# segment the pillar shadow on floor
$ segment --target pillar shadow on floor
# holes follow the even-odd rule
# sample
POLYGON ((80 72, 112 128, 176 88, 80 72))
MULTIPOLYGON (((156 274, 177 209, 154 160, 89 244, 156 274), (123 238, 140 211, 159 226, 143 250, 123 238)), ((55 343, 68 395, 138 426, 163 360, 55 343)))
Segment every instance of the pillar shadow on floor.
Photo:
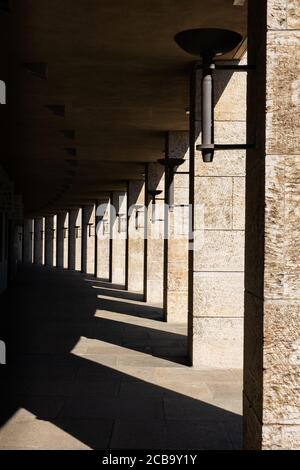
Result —
POLYGON ((105 448, 150 449, 230 449, 240 447, 241 419, 239 415, 190 396, 190 392, 206 396, 205 381, 198 380, 200 372, 174 362, 174 358, 164 359, 142 348, 145 337, 150 339, 154 335, 153 347, 164 347, 169 338, 169 346, 183 335, 159 330, 159 322, 155 328, 127 323, 123 317, 121 322, 94 315, 100 304, 95 291, 80 275, 41 268, 32 268, 21 273, 19 284, 10 291, 4 312, 12 318, 8 343, 8 364, 6 368, 6 385, 1 392, 7 392, 6 399, 1 401, 3 427, 0 433, 0 448, 45 448, 57 449, 84 448, 101 449, 105 448), (84 343, 83 338, 88 338, 93 344, 84 343), (101 353, 98 343, 102 343, 104 348, 101 353))

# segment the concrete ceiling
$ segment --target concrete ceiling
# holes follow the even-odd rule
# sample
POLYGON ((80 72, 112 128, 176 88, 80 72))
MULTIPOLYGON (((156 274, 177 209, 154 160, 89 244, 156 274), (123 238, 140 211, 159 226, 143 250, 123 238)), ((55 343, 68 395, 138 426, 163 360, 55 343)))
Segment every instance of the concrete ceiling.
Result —
POLYGON ((156 161, 163 156, 165 133, 169 130, 188 130, 188 118, 184 110, 188 107, 189 75, 193 58, 179 49, 172 38, 178 31, 198 27, 218 27, 232 29, 246 36, 246 7, 234 6, 231 0, 23 0, 11 0, 11 13, 0 13, 0 28, 7 36, 0 48, 6 69, 1 72, 8 82, 8 111, 1 110, 2 130, 6 127, 7 149, 1 157, 16 185, 16 190, 24 194, 25 208, 27 214, 50 213, 100 197, 103 192, 125 187, 125 180, 131 178, 141 179, 144 171, 143 162, 156 161), (29 73, 23 63, 47 63, 48 79, 42 79, 29 73), (64 106, 65 116, 55 115, 46 105, 64 106), (62 133, 64 129, 75 130, 75 139, 69 139, 62 133))

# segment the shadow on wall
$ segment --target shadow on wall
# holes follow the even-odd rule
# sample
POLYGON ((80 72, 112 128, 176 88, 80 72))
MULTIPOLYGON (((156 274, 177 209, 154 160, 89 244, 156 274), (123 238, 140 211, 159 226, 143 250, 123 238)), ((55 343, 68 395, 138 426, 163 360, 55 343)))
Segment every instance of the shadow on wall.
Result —
MULTIPOLYGON (((80 338, 96 339, 92 344, 102 341, 111 345, 143 352, 142 360, 147 362, 147 357, 164 357, 170 361, 180 361, 180 357, 165 357, 162 351, 155 350, 153 344, 184 344, 186 336, 158 330, 160 323, 153 322, 154 329, 95 316, 96 309, 105 309, 108 316, 110 311, 132 314, 132 304, 112 300, 99 302, 99 291, 79 274, 33 267, 23 272, 17 285, 11 289, 0 311, 11 318, 7 364, 3 368, 7 385, 1 389, 4 396, 1 401, 1 425, 5 424, 20 408, 27 410, 39 420, 45 420, 62 429, 85 445, 93 449, 117 448, 216 449, 230 448, 234 439, 240 440, 240 416, 152 383, 153 376, 140 378, 114 369, 116 359, 111 352, 105 355, 105 365, 97 363, 100 354, 93 354, 93 345, 86 351, 77 350, 86 357, 76 356, 76 346, 80 349, 80 338), (230 439, 225 438, 235 429, 230 439)), ((59 438, 49 442, 50 437, 37 434, 35 444, 43 449, 43 442, 55 449, 65 445, 59 438)), ((149 318, 147 306, 141 304, 133 314, 142 317, 149 318)), ((184 368, 178 370, 178 382, 184 380, 184 368)), ((32 429, 28 420, 28 432, 32 429)), ((14 434, 10 438, 14 443, 14 434)))

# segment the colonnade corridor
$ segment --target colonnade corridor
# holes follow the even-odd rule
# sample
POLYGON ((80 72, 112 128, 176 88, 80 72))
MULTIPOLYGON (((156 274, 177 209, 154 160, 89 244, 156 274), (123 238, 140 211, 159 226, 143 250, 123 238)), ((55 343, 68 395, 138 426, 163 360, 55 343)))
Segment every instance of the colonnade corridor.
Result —
POLYGON ((162 310, 142 302, 138 294, 132 294, 113 284, 102 282, 90 275, 54 268, 33 266, 21 266, 16 284, 5 294, 11 321, 11 338, 8 356, 10 376, 6 383, 6 399, 1 402, 4 417, 0 432, 1 449, 197 449, 241 449, 242 373, 236 369, 195 369, 187 365, 187 333, 185 324, 164 322, 162 310))

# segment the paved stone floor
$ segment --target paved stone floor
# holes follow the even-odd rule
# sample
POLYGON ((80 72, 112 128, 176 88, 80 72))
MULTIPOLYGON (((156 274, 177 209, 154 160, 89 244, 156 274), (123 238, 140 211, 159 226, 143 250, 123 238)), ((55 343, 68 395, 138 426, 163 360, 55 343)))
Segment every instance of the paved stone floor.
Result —
POLYGON ((142 304, 138 295, 126 292, 119 288, 83 275, 60 270, 32 267, 22 272, 16 285, 11 289, 9 303, 13 329, 14 346, 8 350, 8 364, 5 369, 10 377, 6 390, 6 401, 2 399, 2 418, 0 436, 0 449, 123 449, 238 449, 241 445, 241 403, 242 373, 235 370, 196 370, 186 365, 186 326, 181 324, 169 325, 163 322, 161 309, 142 304))

